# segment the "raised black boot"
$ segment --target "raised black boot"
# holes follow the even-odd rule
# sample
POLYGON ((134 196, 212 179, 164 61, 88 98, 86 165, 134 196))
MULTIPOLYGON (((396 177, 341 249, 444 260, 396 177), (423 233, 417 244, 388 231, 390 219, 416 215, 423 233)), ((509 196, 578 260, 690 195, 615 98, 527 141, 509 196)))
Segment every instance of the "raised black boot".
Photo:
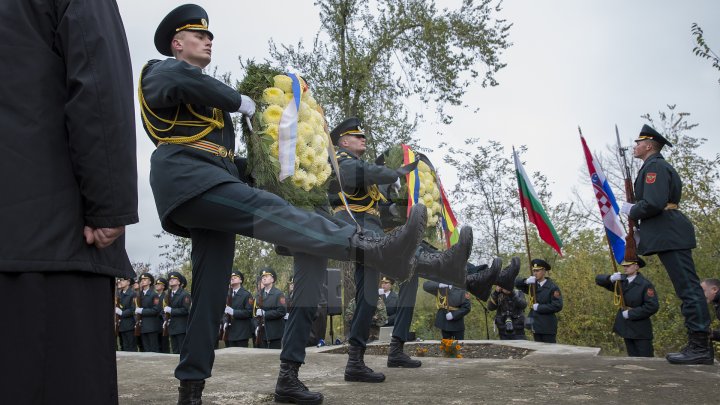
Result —
POLYGON ((178 402, 178 405, 202 405, 202 392, 204 388, 205 384, 205 380, 181 380, 180 382, 178 402))
POLYGON ((501 269, 502 263, 502 259, 496 257, 489 268, 472 274, 468 274, 466 278, 466 290, 482 301, 486 301, 490 295, 492 286, 496 283, 497 278, 501 269))
POLYGON ((321 404, 323 401, 323 395, 319 392, 315 392, 309 391, 307 387, 298 379, 298 374, 300 363, 286 361, 282 361, 278 378, 275 389, 274 398, 276 402, 285 403, 307 404, 308 405, 321 404))
POLYGON ((689 341, 687 346, 678 353, 669 353, 666 357, 667 361, 673 364, 697 364, 712 365, 714 362, 714 350, 708 333, 704 332, 691 332, 689 335, 689 341))
POLYGON ((393 336, 390 343, 387 363, 387 367, 396 368, 402 367, 403 368, 417 368, 423 365, 421 361, 413 359, 403 351, 404 342, 397 337, 393 336))
POLYGON ((415 253, 424 233, 427 221, 427 211, 424 205, 416 204, 412 208, 405 225, 396 228, 388 234, 380 236, 369 233, 357 232, 350 239, 350 258, 372 267, 382 268, 384 274, 401 282, 410 278, 415 270, 416 262, 415 253))
POLYGON ((473 242, 473 235, 471 227, 463 227, 460 232, 458 242, 446 251, 440 251, 423 241, 421 250, 417 257, 416 273, 420 276, 440 283, 444 283, 461 287, 465 284, 467 272, 466 268, 468 259, 471 253, 473 242))
POLYGON ((348 351, 348 361, 345 369, 344 378, 345 381, 356 382, 362 382, 379 383, 385 381, 385 375, 382 373, 375 372, 364 364, 364 356, 365 348, 357 346, 349 346, 348 351))

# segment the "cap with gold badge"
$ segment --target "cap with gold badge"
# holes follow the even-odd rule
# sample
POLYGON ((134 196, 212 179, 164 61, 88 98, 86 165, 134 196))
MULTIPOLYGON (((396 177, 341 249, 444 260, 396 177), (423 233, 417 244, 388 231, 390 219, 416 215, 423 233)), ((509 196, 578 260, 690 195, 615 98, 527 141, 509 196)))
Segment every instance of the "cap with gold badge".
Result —
POLYGON ((647 140, 652 140, 657 142, 662 145, 667 145, 671 148, 673 146, 669 141, 653 128, 645 124, 642 128, 638 137, 635 141, 636 142, 647 140))
POLYGON ((211 40, 215 37, 208 29, 209 18, 206 11, 200 6, 193 4, 186 4, 178 7, 171 11, 160 23, 155 33, 154 42, 157 50, 162 54, 166 56, 172 56, 171 43, 175 34, 186 30, 207 32, 211 40))

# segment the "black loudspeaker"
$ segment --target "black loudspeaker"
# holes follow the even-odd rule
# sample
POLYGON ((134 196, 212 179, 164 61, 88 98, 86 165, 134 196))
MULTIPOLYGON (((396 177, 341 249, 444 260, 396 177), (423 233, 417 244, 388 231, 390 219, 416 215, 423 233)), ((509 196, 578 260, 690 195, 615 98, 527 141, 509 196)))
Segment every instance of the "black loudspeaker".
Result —
POLYGON ((340 269, 328 268, 326 274, 327 296, 327 305, 328 315, 342 315, 342 273, 340 269))

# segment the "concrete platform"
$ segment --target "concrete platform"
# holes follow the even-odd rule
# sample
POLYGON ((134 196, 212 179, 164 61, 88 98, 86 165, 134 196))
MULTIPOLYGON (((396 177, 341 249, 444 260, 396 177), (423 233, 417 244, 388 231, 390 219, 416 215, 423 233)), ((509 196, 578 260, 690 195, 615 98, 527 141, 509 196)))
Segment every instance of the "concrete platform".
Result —
MULTIPOLYGON (((390 369, 385 366, 386 356, 366 356, 366 365, 386 374, 386 381, 380 384, 348 383, 343 380, 343 371, 347 355, 322 353, 335 347, 309 348, 306 363, 300 370, 300 378, 312 390, 320 390, 325 396, 325 404, 373 404, 382 403, 419 405, 437 403, 452 404, 543 403, 571 404, 584 403, 611 404, 716 404, 720 377, 720 366, 678 366, 669 364, 662 358, 638 358, 597 356, 598 348, 546 344, 527 341, 466 341, 465 343, 505 344, 535 350, 520 360, 423 358, 423 367, 416 369, 390 369)), ((203 398, 203 404, 265 404, 273 402, 272 395, 279 368, 279 350, 231 348, 217 350, 213 377, 208 379, 203 398)), ((120 404, 176 404, 178 381, 172 376, 179 356, 166 354, 117 352, 120 404)))

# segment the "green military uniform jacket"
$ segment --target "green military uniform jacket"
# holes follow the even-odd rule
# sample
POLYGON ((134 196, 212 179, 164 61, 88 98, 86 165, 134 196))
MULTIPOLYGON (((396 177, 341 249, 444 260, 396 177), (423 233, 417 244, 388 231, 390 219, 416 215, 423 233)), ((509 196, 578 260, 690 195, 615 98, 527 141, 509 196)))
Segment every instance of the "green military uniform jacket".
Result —
POLYGON ((266 294, 264 288, 259 292, 263 295, 262 298, 255 298, 258 304, 257 308, 261 308, 265 311, 264 315, 265 325, 265 338, 267 341, 276 340, 282 338, 284 331, 284 317, 287 312, 286 301, 285 297, 282 291, 273 286, 266 294))
POLYGON ((240 287, 237 292, 232 298, 230 307, 233 308, 233 314, 226 332, 229 341, 236 341, 249 339, 252 335, 253 331, 252 325, 253 309, 253 301, 252 294, 248 291, 241 287, 240 287))
POLYGON ((176 293, 172 294, 171 291, 164 292, 170 295, 169 301, 171 309, 169 326, 168 327, 168 334, 171 336, 185 334, 187 330, 188 317, 191 304, 191 297, 189 293, 182 288, 179 288, 176 293))
MULTIPOLYGON (((197 113, 207 117, 213 116, 212 108, 219 109, 225 127, 215 129, 202 139, 222 146, 231 151, 235 150, 235 133, 229 112, 237 111, 241 104, 241 95, 229 86, 203 73, 200 68, 171 58, 164 60, 152 60, 143 68, 141 85, 144 100, 153 113, 166 120, 172 120, 177 113, 177 120, 198 120, 188 109, 187 104, 197 113)), ((216 185, 229 182, 241 182, 239 170, 236 165, 240 160, 220 157, 209 152, 177 144, 159 144, 155 138, 149 137, 159 147, 152 153, 151 162, 150 181, 162 226, 167 231, 178 236, 189 237, 189 231, 175 224, 169 217, 173 210, 186 201, 203 193, 216 185)), ((175 125, 171 131, 157 133, 163 137, 176 137, 194 135, 204 128, 175 125)), ((170 127, 146 113, 152 125, 161 128, 170 127)), ((150 137, 148 125, 143 120, 143 126, 150 137)))
MULTIPOLYGON (((561 311, 563 307, 563 301, 560 289, 551 279, 546 277, 546 281, 542 286, 538 283, 535 284, 536 288, 536 294, 535 301, 539 304, 537 310, 531 309, 527 317, 532 319, 532 329, 533 333, 542 334, 557 334, 557 329, 558 323, 556 313, 561 311)), ((525 278, 518 278, 515 282, 515 287, 528 295, 530 286, 525 283, 525 278)))
POLYGON ((448 308, 438 308, 434 326, 441 330, 452 332, 465 330, 464 321, 464 317, 471 311, 471 305, 469 300, 466 296, 466 291, 458 288, 439 288, 439 283, 432 281, 425 281, 423 284, 423 290, 431 294, 441 297, 446 300, 448 308), (453 319, 448 321, 445 315, 449 312, 452 313, 453 319))
MULTIPOLYGON (((399 174, 393 169, 367 162, 361 159, 342 147, 338 147, 336 155, 338 161, 343 188, 346 198, 357 221, 366 229, 377 232, 382 231, 377 203, 380 192, 377 188, 377 185, 394 183, 399 178, 399 174)), ((339 184, 336 179, 330 184, 329 201, 333 208, 339 207, 343 205, 341 198, 338 194, 340 190, 339 184)))
POLYGON ((142 314, 141 313, 142 318, 141 333, 147 333, 160 332, 162 329, 162 322, 159 315, 162 310, 160 298, 156 291, 151 288, 143 295, 142 289, 140 293, 142 296, 141 300, 142 314))
POLYGON ((125 332, 134 330, 135 324, 135 320, 134 316, 135 312, 135 293, 132 288, 128 288, 124 293, 121 289, 118 293, 119 303, 119 307, 122 311, 122 315, 120 315, 120 321, 118 329, 119 332, 125 332))
MULTIPOLYGON (((655 288, 652 283, 638 272, 636 278, 631 282, 624 278, 621 282, 624 303, 625 307, 619 308, 615 319, 614 328, 614 332, 623 338, 632 339, 653 339, 652 323, 650 317, 658 311, 659 307, 659 303, 655 288), (623 310, 628 310, 628 319, 625 319, 622 315, 623 310)), ((614 291, 614 282, 610 281, 610 275, 597 275, 595 283, 611 291, 614 291)))
POLYGON ((651 255, 662 251, 691 249, 696 247, 695 231, 692 224, 689 220, 677 207, 681 199, 682 187, 682 181, 673 167, 667 163, 661 154, 657 153, 647 158, 644 162, 634 183, 635 199, 635 204, 630 211, 629 218, 638 221, 640 240, 638 246, 638 253, 644 255, 651 255))
POLYGON ((387 295, 383 294, 380 296, 384 302, 387 314, 387 321, 386 326, 393 326, 398 308, 398 302, 399 298, 397 293, 391 290, 387 295))

